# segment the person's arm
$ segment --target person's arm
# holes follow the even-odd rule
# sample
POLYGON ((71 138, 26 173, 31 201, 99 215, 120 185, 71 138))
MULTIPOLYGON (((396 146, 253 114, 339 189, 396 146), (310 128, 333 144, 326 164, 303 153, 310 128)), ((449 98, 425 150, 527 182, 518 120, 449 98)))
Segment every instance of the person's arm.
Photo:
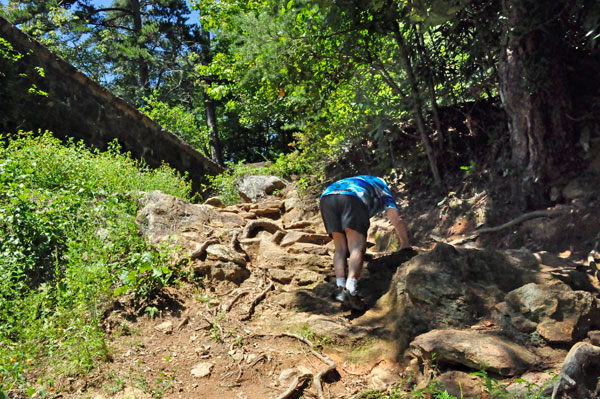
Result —
POLYGON ((388 208, 386 212, 387 217, 394 228, 396 233, 400 240, 400 249, 405 249, 411 247, 409 241, 405 223, 398 210, 394 208, 388 208))

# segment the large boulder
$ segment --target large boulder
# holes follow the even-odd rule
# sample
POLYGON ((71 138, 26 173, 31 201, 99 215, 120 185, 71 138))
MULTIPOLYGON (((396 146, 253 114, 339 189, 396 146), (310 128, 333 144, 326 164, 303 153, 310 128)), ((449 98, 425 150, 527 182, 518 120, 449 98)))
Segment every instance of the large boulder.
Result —
POLYGON ((142 232, 152 243, 159 244, 170 240, 176 242, 183 232, 194 231, 199 234, 209 230, 209 226, 229 229, 242 227, 247 222, 240 216, 234 213, 218 212, 212 205, 192 204, 180 198, 165 194, 159 191, 152 191, 141 196, 136 221, 142 232))
POLYGON ((237 183, 237 188, 243 198, 247 198, 254 202, 260 199, 263 199, 267 196, 273 194, 276 190, 280 190, 286 187, 286 184, 279 178, 275 176, 257 175, 247 175, 240 178, 240 179, 237 183))
POLYGON ((406 346, 410 338, 434 329, 471 327, 483 318, 490 318, 495 308, 496 303, 503 301, 506 293, 535 280, 538 263, 530 251, 499 251, 456 248, 446 244, 438 244, 433 250, 416 256, 399 267, 393 277, 387 293, 381 297, 373 308, 360 318, 359 322, 370 323, 377 319, 385 319, 391 334, 398 340, 399 350, 406 346))
POLYGON ((540 284, 530 283, 510 292, 506 296, 506 302, 497 306, 503 312, 515 328, 525 333, 531 333, 535 331, 542 337, 552 343, 571 343, 585 337, 591 325, 600 315, 598 300, 589 292, 572 290, 569 286, 559 281, 548 284, 540 284))

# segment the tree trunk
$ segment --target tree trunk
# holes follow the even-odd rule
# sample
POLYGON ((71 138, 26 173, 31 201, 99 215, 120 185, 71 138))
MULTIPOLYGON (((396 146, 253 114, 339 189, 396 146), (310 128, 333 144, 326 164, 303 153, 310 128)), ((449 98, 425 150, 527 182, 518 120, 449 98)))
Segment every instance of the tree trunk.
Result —
MULTIPOLYGON (((437 96, 435 90, 435 84, 433 78, 433 73, 429 67, 425 73, 426 74, 425 78, 430 98, 432 109, 432 115, 436 129, 440 137, 440 150, 444 151, 447 144, 451 150, 452 148, 452 144, 447 133, 446 129, 442 126, 439 114, 439 109, 437 101, 437 96)), ((425 47, 424 37, 422 32, 417 28, 416 33, 418 42, 418 46, 424 61, 428 65, 432 64, 425 47)))
MULTIPOLYGON (((133 28, 135 35, 137 41, 142 35, 142 22, 140 6, 139 0, 131 0, 131 5, 133 20, 133 28)), ((149 75, 148 66, 146 62, 143 57, 139 57, 137 61, 139 70, 140 87, 141 87, 144 93, 146 93, 149 87, 149 75)), ((139 43, 138 43, 138 45, 144 45, 139 43)))
MULTIPOLYGON (((206 123, 208 128, 209 140, 209 147, 212 160, 219 165, 223 166, 224 164, 221 145, 218 130, 216 114, 216 107, 214 101, 206 94, 204 94, 206 114, 206 123)), ((208 31, 202 30, 202 44, 201 48, 202 62, 207 66, 212 60, 212 55, 210 51, 210 35, 208 31)))
POLYGON ((412 67, 408 53, 408 50, 397 21, 393 26, 394 30, 394 36, 400 52, 400 56, 406 72, 411 88, 413 110, 417 125, 429 162, 435 184, 441 186, 442 182, 438 167, 434 149, 426 130, 424 118, 422 112, 422 107, 419 88, 412 67))
POLYGON ((531 12, 532 8, 547 7, 532 0, 525 3, 521 0, 503 0, 503 7, 507 20, 504 35, 504 44, 500 58, 499 72, 500 94, 507 115, 512 155, 512 164, 516 177, 513 184, 513 201, 522 210, 534 209, 545 205, 548 192, 547 182, 558 175, 564 167, 560 161, 560 153, 570 154, 573 149, 571 133, 572 129, 567 119, 571 106, 566 83, 565 67, 563 61, 565 53, 560 46, 560 24, 556 21, 543 20, 543 15, 531 12), (538 15, 539 21, 532 21, 532 15, 538 15))

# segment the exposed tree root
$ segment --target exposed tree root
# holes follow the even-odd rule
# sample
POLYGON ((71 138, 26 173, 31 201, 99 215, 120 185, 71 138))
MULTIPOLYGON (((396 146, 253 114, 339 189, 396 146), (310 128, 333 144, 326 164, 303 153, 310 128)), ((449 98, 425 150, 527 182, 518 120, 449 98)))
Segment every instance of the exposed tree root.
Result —
POLYGON ((199 248, 192 252, 191 256, 190 254, 190 259, 192 260, 200 258, 204 255, 208 246, 219 243, 219 241, 215 239, 210 239, 201 244, 199 248))
POLYGON ((302 337, 295 334, 289 333, 283 333, 280 335, 291 337, 299 340, 303 342, 308 345, 312 354, 320 360, 327 365, 327 366, 319 371, 313 378, 313 384, 316 386, 319 398, 324 399, 324 395, 323 390, 321 379, 325 375, 336 368, 335 362, 325 355, 322 354, 315 350, 313 344, 308 340, 302 337))
POLYGON ((299 386, 301 386, 305 381, 311 377, 311 374, 303 374, 299 376, 296 376, 290 385, 288 389, 276 398, 277 399, 283 399, 287 398, 293 394, 299 386))
POLYGON ((237 300, 243 296, 248 294, 248 291, 241 291, 231 299, 231 300, 225 308, 224 310, 225 312, 229 312, 237 300))
MULTIPOLYGON (((496 232, 508 228, 521 223, 529 219, 541 217, 552 217, 571 212, 571 209, 549 209, 545 210, 538 210, 526 213, 508 222, 501 225, 477 230, 470 235, 447 243, 453 245, 459 245, 475 239, 482 234, 496 232)), ((431 236, 435 241, 446 242, 438 237, 437 237, 431 236)))
POLYGON ((279 226, 271 221, 267 220, 259 219, 261 220, 255 220, 251 221, 244 227, 241 238, 251 238, 255 236, 255 230, 261 228, 273 234, 276 232, 282 230, 279 226))
POLYGON ((255 307, 263 300, 268 292, 269 291, 274 287, 274 285, 273 281, 270 281, 270 283, 265 290, 262 291, 252 302, 248 311, 247 315, 243 316, 240 320, 245 321, 249 320, 254 312, 255 307))

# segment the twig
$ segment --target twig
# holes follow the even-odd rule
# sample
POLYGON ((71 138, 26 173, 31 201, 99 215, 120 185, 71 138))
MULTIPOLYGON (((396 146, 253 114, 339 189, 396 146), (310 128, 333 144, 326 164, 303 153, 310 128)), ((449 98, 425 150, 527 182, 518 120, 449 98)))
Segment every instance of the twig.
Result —
POLYGON ((296 376, 290 385, 288 389, 276 398, 277 399, 283 399, 287 398, 306 380, 311 377, 311 374, 303 374, 299 376, 296 376))
POLYGON ((270 291, 274 286, 274 285, 273 281, 270 281, 270 283, 267 288, 260 293, 252 302, 250 306, 249 310, 246 316, 242 317, 241 320, 244 321, 249 320, 254 312, 255 307, 263 300, 269 290, 270 291))
POLYGON ((324 363, 328 365, 318 372, 313 378, 313 383, 316 387, 320 399, 324 399, 323 387, 322 386, 321 378, 328 373, 336 368, 335 362, 325 355, 318 352, 314 349, 314 345, 308 340, 302 337, 295 334, 289 333, 282 333, 282 335, 290 337, 295 338, 303 342, 309 346, 311 353, 324 363))

